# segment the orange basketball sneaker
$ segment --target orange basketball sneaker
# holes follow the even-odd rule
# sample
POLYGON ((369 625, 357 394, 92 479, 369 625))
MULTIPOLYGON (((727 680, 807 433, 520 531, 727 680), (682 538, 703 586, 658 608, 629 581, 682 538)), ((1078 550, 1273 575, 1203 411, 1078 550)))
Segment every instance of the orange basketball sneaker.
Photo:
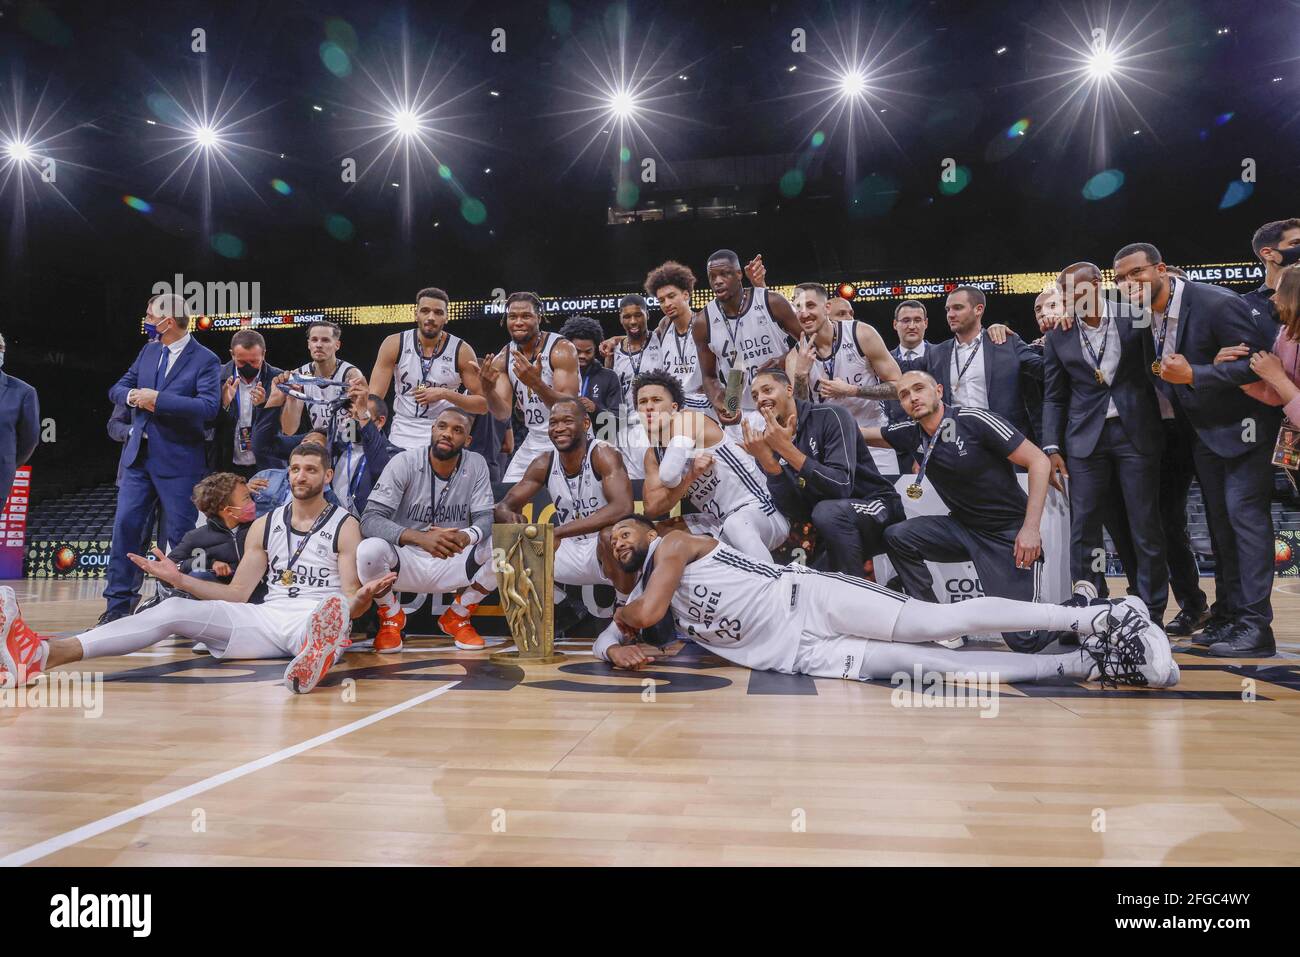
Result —
POLYGON ((406 620, 405 614, 399 606, 394 612, 388 613, 381 606, 378 610, 381 625, 374 639, 373 650, 379 653, 391 653, 400 652, 403 647, 403 631, 406 620))
POLYGON ((32 684, 42 672, 45 659, 45 641, 23 622, 14 591, 10 586, 1 586, 0 591, 0 690, 32 684))
POLYGON ((463 616, 456 614, 450 607, 440 616, 438 623, 441 629, 454 640, 456 647, 462 650, 483 650, 486 646, 484 639, 478 634, 472 623, 471 617, 478 606, 474 604, 465 606, 470 614, 463 616))
POLYGON ((323 600, 313 612, 306 627, 305 643, 302 649, 289 665, 284 676, 285 683, 296 693, 305 694, 313 690, 337 660, 341 651, 349 642, 351 623, 344 601, 341 597, 335 596, 323 600))

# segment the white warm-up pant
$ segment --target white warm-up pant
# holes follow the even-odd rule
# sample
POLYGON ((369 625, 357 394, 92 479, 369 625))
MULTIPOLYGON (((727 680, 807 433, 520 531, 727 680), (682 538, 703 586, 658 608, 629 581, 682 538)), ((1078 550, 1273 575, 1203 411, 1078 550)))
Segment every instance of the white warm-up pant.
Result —
POLYGON ((523 443, 514 452, 507 469, 502 479, 503 483, 514 483, 522 479, 529 465, 540 455, 555 450, 546 433, 537 433, 528 431, 523 443))
POLYGON ((278 599, 259 604, 199 600, 173 597, 146 610, 92 629, 78 636, 85 658, 119 656, 143 649, 171 637, 180 637, 202 642, 214 658, 250 659, 295 657, 302 649, 309 620, 321 599, 278 599))
POLYGON ((682 517, 691 533, 716 537, 729 546, 750 556, 765 561, 770 561, 772 552, 786 541, 790 531, 788 520, 777 511, 766 515, 760 505, 753 504, 737 509, 720 522, 713 516, 701 513, 686 514, 682 517))
POLYGON ((394 587, 385 595, 375 600, 382 609, 390 613, 399 607, 396 592, 438 594, 455 592, 474 583, 486 594, 496 589, 496 578, 491 559, 491 540, 487 539, 475 548, 468 547, 450 558, 439 558, 414 545, 396 546, 381 538, 366 538, 358 545, 356 557, 359 578, 362 583, 369 583, 396 569, 397 577, 394 587))
POLYGON ((909 599, 861 579, 824 573, 795 578, 805 616, 792 672, 816 676, 866 679, 881 678, 919 666, 926 670, 997 673, 1003 682, 1032 681, 1059 675, 1084 678, 1090 670, 1086 657, 1078 652, 1058 655, 1036 655, 1002 651, 953 651, 925 643, 978 633, 1043 630, 1093 634, 1092 622, 1101 610, 987 597, 946 604, 909 599))
POLYGON ((562 539, 555 552, 553 576, 556 585, 588 585, 611 584, 600 565, 597 552, 598 535, 594 534, 580 538, 562 539))

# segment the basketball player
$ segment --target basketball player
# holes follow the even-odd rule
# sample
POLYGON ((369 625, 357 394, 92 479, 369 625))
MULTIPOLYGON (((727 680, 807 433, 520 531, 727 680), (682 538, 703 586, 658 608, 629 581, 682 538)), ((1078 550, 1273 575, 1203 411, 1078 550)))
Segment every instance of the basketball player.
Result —
POLYGON ((852 304, 851 302, 837 295, 829 299, 828 304, 828 315, 832 322, 843 321, 853 321, 855 317, 852 304))
POLYGON ((381 346, 369 380, 370 391, 384 398, 396 373, 390 441, 405 449, 419 448, 429 442, 431 424, 444 409, 453 406, 475 415, 486 414, 489 404, 483 394, 474 350, 468 343, 446 331, 449 297, 442 289, 430 287, 419 290, 414 308, 415 328, 387 336, 381 346))
POLYGON ((700 412, 717 420, 717 412, 703 389, 696 341, 693 332, 695 324, 704 322, 702 314, 694 313, 689 302, 697 280, 690 268, 676 261, 668 260, 650 272, 644 283, 647 293, 658 300, 663 316, 652 336, 656 339, 657 364, 643 371, 666 371, 678 380, 686 397, 685 408, 700 412))
POLYGON ((447 407, 435 419, 426 445, 400 452, 388 464, 370 496, 360 524, 365 537, 357 551, 358 574, 363 583, 387 577, 394 571, 398 574, 392 590, 378 594, 380 627, 374 641, 374 651, 387 654, 402 650, 405 615, 393 592, 440 594, 465 588, 439 620, 439 626, 464 650, 482 650, 486 644, 470 622, 478 603, 497 586, 491 559, 493 498, 487 463, 481 455, 467 449, 471 433, 471 416, 459 408, 447 407))
POLYGON ((655 368, 658 364, 657 355, 659 340, 651 337, 648 330, 648 304, 645 298, 632 293, 620 300, 619 311, 620 324, 626 333, 605 358, 605 364, 618 375, 622 389, 622 406, 628 416, 636 410, 636 400, 633 391, 633 383, 636 377, 655 368))
MULTIPOLYGON (((307 342, 311 361, 292 371, 298 374, 331 380, 345 387, 353 382, 364 381, 364 376, 357 367, 337 355, 341 342, 341 329, 336 323, 318 319, 307 326, 307 342)), ((347 412, 330 407, 331 401, 344 397, 345 388, 307 384, 292 389, 303 397, 286 396, 281 400, 274 395, 266 401, 269 409, 282 402, 281 431, 287 435, 297 434, 300 425, 303 405, 308 404, 311 428, 332 435, 334 420, 339 411, 345 417, 347 412)), ((276 378, 277 383, 288 376, 283 375, 276 378)))
POLYGON ((506 323, 511 340, 506 350, 485 356, 480 371, 491 414, 499 420, 510 419, 514 403, 518 405, 527 431, 526 438, 515 451, 503 479, 507 483, 517 482, 539 454, 552 450, 548 434, 549 409, 558 399, 575 397, 579 390, 577 355, 572 344, 556 334, 540 330, 541 300, 532 292, 515 292, 508 297, 506 323))
POLYGON ((1150 619, 1139 599, 1129 597, 1112 603, 1077 595, 1070 605, 1037 604, 987 597, 944 605, 916 601, 862 579, 750 559, 716 540, 675 531, 661 538, 647 518, 631 514, 613 525, 611 550, 618 566, 616 588, 629 590, 631 601, 616 610, 613 623, 594 643, 593 654, 619 667, 637 669, 650 659, 642 649, 619 642, 635 640, 639 630, 653 627, 672 611, 679 631, 727 660, 752 669, 860 680, 882 679, 918 668, 947 673, 991 672, 999 682, 1030 682, 1047 678, 1066 677, 1148 687, 1176 685, 1179 675, 1166 635, 1150 619), (963 634, 1001 630, 1072 631, 1081 636, 1079 652, 1046 656, 1012 652, 952 651, 921 643, 950 639, 963 634))
POLYGON ((762 425, 749 390, 753 373, 765 368, 780 368, 791 343, 801 335, 802 329, 793 309, 784 297, 761 286, 743 287, 741 265, 737 254, 730 250, 718 250, 707 260, 707 274, 716 299, 704 309, 704 321, 693 326, 703 389, 716 409, 720 424, 733 428, 733 438, 739 438, 739 424, 743 414, 755 428, 762 425), (735 413, 726 412, 723 381, 733 369, 741 372, 739 407, 735 413))
POLYGON ((598 533, 632 509, 632 488, 619 451, 602 440, 589 438, 590 417, 574 397, 559 398, 551 408, 548 432, 552 450, 537 456, 527 468, 522 477, 495 508, 496 521, 507 523, 526 522, 520 511, 545 485, 555 509, 555 538, 554 579, 557 584, 584 585, 606 584, 610 581, 597 556, 598 533))
POLYGON ((723 542, 752 557, 769 560, 772 551, 783 543, 790 532, 788 520, 779 513, 768 492, 765 478, 750 455, 728 438, 718 424, 701 413, 683 408, 685 401, 679 381, 666 372, 648 372, 636 378, 635 392, 638 410, 647 427, 651 446, 645 451, 643 498, 647 516, 665 515, 681 500, 687 497, 700 513, 686 516, 688 527, 697 534, 716 534, 723 542))
MULTIPOLYGON (((794 385, 796 398, 820 402, 836 402, 850 410, 859 428, 882 427, 888 423, 885 401, 895 398, 900 369, 881 337, 869 324, 856 321, 834 321, 829 318, 825 286, 812 282, 798 284, 792 304, 804 335, 786 357, 785 368, 794 385)), ((897 459, 892 451, 882 449, 871 452, 880 471, 892 473, 897 469, 897 459)))
POLYGON ((84 659, 126 655, 176 635, 202 642, 214 658, 253 659, 292 657, 283 679, 295 693, 307 693, 317 685, 349 642, 350 620, 367 611, 375 594, 391 586, 393 574, 359 585, 355 560, 361 533, 355 518, 323 497, 331 476, 328 453, 322 446, 305 442, 291 453, 289 470, 293 501, 254 521, 249 531, 246 550, 229 585, 184 575, 176 564, 155 548, 153 562, 132 553, 131 560, 148 574, 201 600, 173 596, 147 610, 68 638, 41 638, 22 622, 12 589, 0 589, 4 613, 0 651, 0 687, 31 682, 41 671, 84 659), (257 583, 264 578, 268 590, 262 605, 246 604, 257 583))

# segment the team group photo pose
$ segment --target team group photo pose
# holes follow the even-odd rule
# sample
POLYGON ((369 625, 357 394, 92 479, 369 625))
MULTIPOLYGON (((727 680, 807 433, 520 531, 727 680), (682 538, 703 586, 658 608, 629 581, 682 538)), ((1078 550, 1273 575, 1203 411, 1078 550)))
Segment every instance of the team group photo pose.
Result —
MULTIPOLYGON (((130 0, 120 11, 61 0, 0 2, 0 607, 0 759, 12 770, 0 814, 0 864, 49 866, 63 888, 24 882, 12 912, 54 910, 51 927, 143 927, 133 890, 118 903, 79 869, 187 867, 174 882, 147 877, 158 922, 191 923, 211 870, 271 866, 1007 868, 950 903, 1039 926, 1014 907, 1043 886, 1078 904, 1080 926, 1236 929, 1267 910, 1240 874, 1300 863, 1300 219, 1292 172, 1300 125, 1300 7, 1200 0, 1138 8, 1101 2, 709 5, 606 0, 415 5, 130 0), (1187 880, 1048 875, 1098 867, 1205 868, 1187 880)), ((427 889, 371 871, 370 894, 397 902, 427 889)), ((935 892, 885 875, 906 917, 935 892)))

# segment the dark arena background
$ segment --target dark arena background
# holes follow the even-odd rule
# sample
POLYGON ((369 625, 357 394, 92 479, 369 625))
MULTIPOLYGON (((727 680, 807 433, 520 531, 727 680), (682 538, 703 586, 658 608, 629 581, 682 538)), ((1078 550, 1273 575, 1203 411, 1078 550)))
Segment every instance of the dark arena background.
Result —
MULTIPOLYGON (((715 249, 763 259, 769 288, 793 301, 798 283, 818 283, 895 348, 894 309, 906 299, 925 306, 931 346, 952 338, 944 305, 959 285, 985 294, 984 327, 1001 322, 1028 344, 1042 337, 1034 301, 1070 262, 1096 262, 1109 286, 1118 249, 1149 242, 1191 281, 1251 294, 1272 276, 1251 242, 1260 226, 1300 216, 1300 3, 1278 2, 655 2, 65 2, 0 0, 0 321, 6 374, 29 383, 39 396, 40 440, 13 488, 0 541, 0 574, 41 636, 85 633, 103 613, 122 446, 109 438, 110 390, 145 347, 145 308, 159 289, 191 299, 193 338, 226 363, 235 331, 262 332, 268 362, 286 370, 306 363, 308 324, 323 318, 341 327, 340 355, 369 377, 384 337, 410 329, 418 289, 446 289, 448 328, 482 357, 506 348, 506 296, 535 290, 547 332, 579 314, 620 335, 619 303, 667 259, 695 271, 694 310, 714 302, 706 264, 715 249)), ((282 662, 217 660, 178 636, 146 650, 67 666, 101 682, 100 704, 79 709, 0 690, 0 752, 9 770, 0 815, 0 865, 685 865, 1268 866, 1300 863, 1300 500, 1282 468, 1272 469, 1273 655, 1217 657, 1187 636, 1172 637, 1182 680, 1169 689, 1108 687, 1066 677, 994 686, 995 708, 901 696, 895 684, 749 670, 689 640, 636 674, 591 655, 615 599, 612 586, 573 587, 556 611, 564 662, 527 668, 457 648, 436 623, 455 593, 410 598, 406 645, 398 656, 372 653, 373 620, 312 696, 285 691, 282 662)), ((1202 588, 1212 602, 1221 568, 1201 483, 1192 483, 1185 521, 1202 588)), ((1068 595, 1069 503, 1051 492, 1063 601, 1068 595)), ((990 591, 970 570, 936 583, 945 605, 990 591)), ((1169 911, 1176 918, 1254 918, 1256 908, 1220 902, 1169 911)), ((819 545, 812 524, 798 525, 773 560, 784 565, 819 545)), ((1103 573, 1113 596, 1125 594, 1125 568, 1107 529, 1103 573)), ((1108 895, 1088 909, 1110 920, 1151 914, 1108 895)), ((484 635, 509 635, 494 592, 477 620, 484 635)), ((1006 650, 997 636, 977 635, 966 649, 1006 650)), ((550 496, 540 492, 528 517, 547 520, 550 496)))

